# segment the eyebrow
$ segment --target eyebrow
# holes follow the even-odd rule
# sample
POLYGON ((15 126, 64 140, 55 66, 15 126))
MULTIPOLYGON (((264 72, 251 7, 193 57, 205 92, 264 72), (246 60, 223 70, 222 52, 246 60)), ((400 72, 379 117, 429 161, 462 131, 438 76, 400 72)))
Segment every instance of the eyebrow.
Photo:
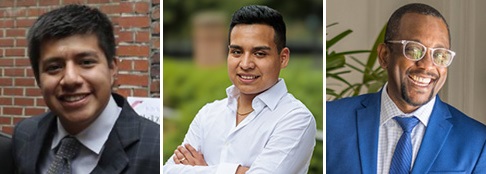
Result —
MULTIPOLYGON (((98 56, 95 52, 91 51, 82 51, 84 52, 76 53, 74 56, 75 59, 77 59, 90 56, 98 58, 98 56)), ((47 64, 51 62, 54 62, 59 61, 64 59, 63 56, 54 56, 52 57, 48 57, 46 58, 42 61, 39 63, 47 64)))
MULTIPOLYGON (((265 46, 255 46, 257 47, 253 47, 252 50, 253 51, 267 50, 271 50, 271 47, 265 46)), ((231 49, 242 49, 242 47, 237 45, 229 45, 228 48, 231 49)))

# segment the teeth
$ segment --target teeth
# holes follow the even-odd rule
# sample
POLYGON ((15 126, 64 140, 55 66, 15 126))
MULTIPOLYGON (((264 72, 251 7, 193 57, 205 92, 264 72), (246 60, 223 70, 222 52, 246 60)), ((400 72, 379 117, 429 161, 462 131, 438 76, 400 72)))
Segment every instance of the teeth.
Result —
POLYGON ((82 99, 87 95, 76 95, 72 96, 65 96, 64 95, 63 100, 70 102, 77 101, 82 99))
POLYGON ((258 76, 247 76, 241 75, 241 78, 248 80, 254 79, 258 76))
POLYGON ((429 84, 431 82, 431 78, 426 78, 412 75, 411 78, 416 82, 425 84, 429 84))

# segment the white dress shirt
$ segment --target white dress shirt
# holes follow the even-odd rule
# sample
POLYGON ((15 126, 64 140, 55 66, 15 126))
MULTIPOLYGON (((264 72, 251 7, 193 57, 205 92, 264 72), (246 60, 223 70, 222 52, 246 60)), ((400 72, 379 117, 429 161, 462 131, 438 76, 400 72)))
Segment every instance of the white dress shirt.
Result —
POLYGON ((236 172, 238 165, 250 167, 249 173, 269 173, 278 174, 282 173, 303 174, 307 172, 315 143, 316 125, 312 113, 298 100, 288 93, 284 80, 280 78, 277 83, 269 89, 255 97, 252 102, 253 111, 241 122, 236 127, 236 120, 237 100, 239 96, 239 90, 233 85, 227 88, 227 98, 205 105, 198 113, 191 124, 182 144, 189 144, 202 153, 208 166, 195 166, 175 164, 172 157, 168 159, 163 169, 164 173, 170 174, 211 173, 231 174, 236 172))
MULTIPOLYGON (((96 166, 99 160, 105 143, 114 125, 120 114, 121 110, 117 105, 113 97, 111 95, 109 102, 98 118, 88 127, 84 130, 74 136, 82 145, 79 152, 75 158, 71 162, 72 174, 83 174, 90 173, 96 166)), ((41 164, 41 173, 46 173, 51 163, 55 157, 55 150, 60 144, 60 142, 64 137, 69 135, 69 134, 60 123, 59 118, 57 118, 57 131, 54 136, 52 142, 50 151, 41 164)))
POLYGON ((377 169, 377 174, 389 174, 390 167, 395 148, 404 130, 401 127, 393 117, 397 116, 406 117, 414 116, 418 118, 419 122, 414 128, 411 133, 413 153, 412 154, 412 162, 411 166, 412 168, 422 141, 426 128, 429 119, 434 106, 436 97, 434 96, 429 102, 424 105, 420 107, 415 111, 411 113, 403 113, 396 105, 389 96, 387 92, 387 85, 386 83, 382 90, 381 100, 380 121, 378 146, 377 169))

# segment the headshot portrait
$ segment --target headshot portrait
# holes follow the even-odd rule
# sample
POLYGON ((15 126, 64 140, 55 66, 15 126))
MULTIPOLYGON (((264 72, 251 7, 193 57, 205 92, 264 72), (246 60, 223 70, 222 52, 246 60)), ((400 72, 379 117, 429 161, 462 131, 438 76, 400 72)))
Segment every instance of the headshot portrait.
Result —
POLYGON ((440 1, 425 1, 417 4, 411 1, 389 2, 371 0, 362 2, 355 2, 356 6, 368 8, 354 8, 341 1, 327 1, 327 34, 326 82, 326 173, 445 173, 450 172, 481 173, 486 171, 485 157, 486 130, 484 112, 484 106, 478 103, 482 99, 484 78, 478 78, 486 73, 483 68, 476 68, 476 63, 481 62, 479 53, 484 43, 478 43, 485 35, 477 29, 484 27, 484 22, 475 19, 485 13, 475 10, 482 3, 472 2, 440 1), (342 9, 354 10, 355 14, 343 14, 342 9))
POLYGON ((322 36, 322 4, 314 2, 292 3, 279 3, 271 1, 261 4, 252 1, 232 3, 222 2, 216 3, 196 3, 192 6, 176 3, 163 4, 168 15, 164 15, 164 37, 164 50, 163 61, 164 105, 163 122, 164 152, 164 173, 196 172, 221 173, 260 172, 281 173, 322 173, 322 141, 322 78, 322 36), (189 14, 180 14, 179 11, 187 11, 189 14), (307 9, 304 14, 301 9, 307 9))

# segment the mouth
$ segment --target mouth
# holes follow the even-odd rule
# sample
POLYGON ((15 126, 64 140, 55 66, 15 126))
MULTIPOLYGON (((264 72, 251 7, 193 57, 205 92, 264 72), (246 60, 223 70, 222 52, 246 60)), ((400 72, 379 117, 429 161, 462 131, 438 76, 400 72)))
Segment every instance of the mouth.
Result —
POLYGON ((71 103, 75 103, 81 101, 86 98, 89 94, 76 94, 72 95, 62 95, 58 97, 59 100, 64 102, 71 103))
POLYGON ((415 75, 410 75, 408 76, 412 83, 418 86, 422 87, 426 87, 430 85, 432 83, 436 81, 436 78, 423 76, 415 75))
POLYGON ((261 76, 255 75, 244 75, 238 74, 237 76, 244 80, 254 80, 260 77, 261 76))

